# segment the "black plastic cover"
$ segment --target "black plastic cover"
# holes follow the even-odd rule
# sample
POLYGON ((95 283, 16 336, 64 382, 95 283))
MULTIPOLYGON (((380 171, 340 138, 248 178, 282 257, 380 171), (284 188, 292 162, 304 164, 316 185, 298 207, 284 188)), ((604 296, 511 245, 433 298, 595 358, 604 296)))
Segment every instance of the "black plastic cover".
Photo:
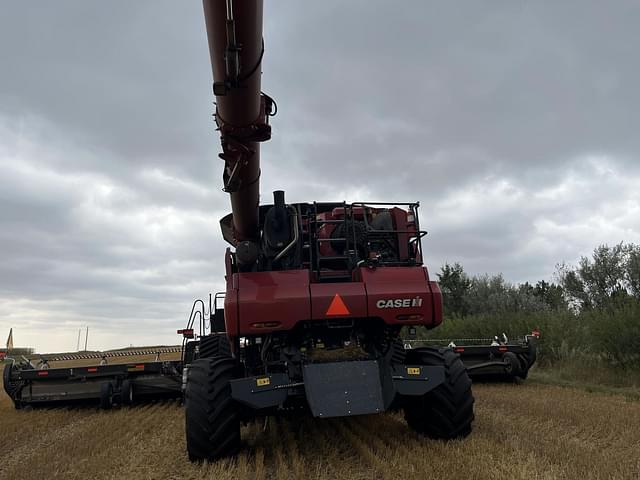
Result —
POLYGON ((359 361, 311 364, 305 365, 303 369, 303 375, 307 400, 311 409, 313 416, 325 418, 369 414, 381 412, 385 410, 379 365, 377 361, 359 361))

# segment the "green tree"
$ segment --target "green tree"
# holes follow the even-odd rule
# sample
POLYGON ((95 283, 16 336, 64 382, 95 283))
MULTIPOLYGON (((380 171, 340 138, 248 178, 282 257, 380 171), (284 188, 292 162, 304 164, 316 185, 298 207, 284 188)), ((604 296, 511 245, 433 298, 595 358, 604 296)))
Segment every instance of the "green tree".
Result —
POLYGON ((467 296, 471 285, 471 281, 465 272, 461 264, 457 262, 452 265, 447 263, 441 267, 441 272, 437 274, 440 286, 443 293, 444 308, 446 313, 455 316, 464 316, 469 313, 467 296))
POLYGON ((629 293, 637 299, 640 299, 640 246, 632 244, 628 246, 628 256, 626 264, 626 279, 629 289, 629 293))
POLYGON ((621 242, 615 246, 601 245, 595 248, 591 258, 583 256, 579 261, 577 268, 562 264, 557 267, 559 281, 567 298, 573 306, 579 309, 586 309, 601 308, 609 306, 613 303, 633 296, 640 300, 640 247, 633 244, 625 244, 621 242))
POLYGON ((564 296, 564 291, 562 286, 542 280, 536 283, 535 287, 532 287, 532 294, 541 300, 553 310, 566 309, 567 305, 564 296))
POLYGON ((515 286, 505 281, 502 274, 486 275, 472 277, 469 292, 469 302, 470 311, 475 314, 488 314, 526 312, 536 312, 549 310, 543 299, 535 294, 535 287, 528 283, 515 286))

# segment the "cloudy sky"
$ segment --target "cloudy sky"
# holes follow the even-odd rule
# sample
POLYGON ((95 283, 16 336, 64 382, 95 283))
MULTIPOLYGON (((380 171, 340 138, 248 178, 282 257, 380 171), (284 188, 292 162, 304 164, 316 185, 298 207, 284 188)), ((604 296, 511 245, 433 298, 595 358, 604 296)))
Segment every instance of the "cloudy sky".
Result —
MULTIPOLYGON (((284 188, 290 201, 336 200, 421 201, 421 224, 430 232, 424 245, 433 275, 444 262, 460 261, 470 273, 502 272, 511 283, 552 278, 557 262, 574 262, 601 243, 640 242, 640 64, 637 2, 566 1, 402 2, 364 0, 311 2, 267 0, 265 7, 265 46, 263 89, 277 100, 280 113, 273 120, 273 140, 263 145, 263 198, 268 201, 271 189, 284 188)), ((17 2, 3 1, 0 13, 0 336, 13 327, 16 345, 33 346, 40 351, 75 350, 78 328, 89 325, 89 349, 176 342, 175 330, 185 324, 193 299, 222 289, 224 247, 216 222, 228 209, 228 198, 221 190, 222 163, 217 156, 219 142, 212 124, 211 74, 200 1, 155 0, 69 0, 17 2)))

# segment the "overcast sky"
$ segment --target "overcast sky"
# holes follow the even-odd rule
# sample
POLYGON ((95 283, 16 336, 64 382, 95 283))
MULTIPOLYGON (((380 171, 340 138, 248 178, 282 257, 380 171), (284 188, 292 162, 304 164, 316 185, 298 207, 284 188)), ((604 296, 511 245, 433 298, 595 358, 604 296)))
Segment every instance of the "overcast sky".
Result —
MULTIPOLYGON (((421 201, 421 225, 430 232, 423 245, 432 276, 444 262, 460 261, 471 274, 502 272, 511 283, 553 278, 557 262, 574 262, 601 243, 640 242, 640 64, 637 2, 567 1, 321 1, 267 0, 265 7, 265 47, 263 89, 276 99, 280 111, 272 122, 274 139, 263 145, 262 193, 267 202, 273 189, 286 189, 288 201, 338 200, 421 201)), ((16 346, 34 346, 40 351, 74 350, 79 327, 89 325, 89 349, 178 342, 175 330, 185 324, 193 299, 223 289, 223 243, 217 223, 230 204, 221 189, 222 162, 217 158, 219 143, 212 121, 211 73, 200 1, 139 0, 71 0, 0 2, 0 336, 13 327, 16 346)))

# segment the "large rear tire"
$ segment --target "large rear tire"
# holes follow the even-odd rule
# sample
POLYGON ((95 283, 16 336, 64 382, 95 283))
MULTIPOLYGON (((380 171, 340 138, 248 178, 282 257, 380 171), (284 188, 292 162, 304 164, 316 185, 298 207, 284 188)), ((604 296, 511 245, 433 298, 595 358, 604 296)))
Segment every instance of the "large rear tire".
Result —
POLYGON ((200 338, 199 351, 198 358, 212 358, 217 356, 232 357, 231 352, 230 343, 227 336, 224 334, 212 334, 200 338))
POLYGON ((473 407, 474 399, 471 389, 472 383, 458 354, 447 348, 426 347, 407 352, 406 364, 432 366, 445 366, 445 379, 444 383, 422 396, 410 397, 404 397, 402 402, 406 421, 410 428, 419 433, 434 439, 448 440, 465 437, 470 434, 474 417, 473 407))
POLYGON ((236 368, 236 362, 230 357, 217 356, 212 358, 202 358, 193 362, 189 370, 185 398, 186 437, 188 456, 191 461, 215 460, 236 454, 241 446, 239 407, 231 396, 231 387, 229 382, 233 379, 236 368))

